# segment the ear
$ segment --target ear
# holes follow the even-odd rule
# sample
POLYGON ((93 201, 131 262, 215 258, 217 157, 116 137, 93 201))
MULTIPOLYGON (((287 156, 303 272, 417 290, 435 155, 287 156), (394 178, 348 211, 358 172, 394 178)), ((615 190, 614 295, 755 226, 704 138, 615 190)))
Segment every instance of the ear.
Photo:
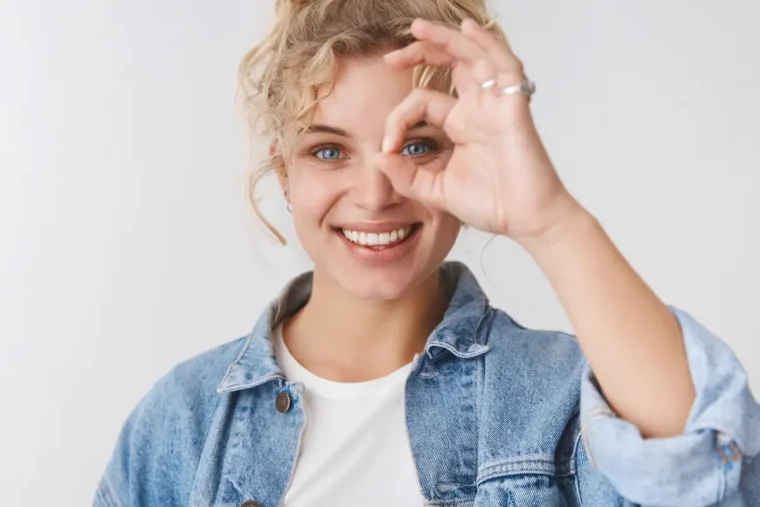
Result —
POLYGON ((289 193, 287 172, 283 156, 278 147, 278 142, 275 138, 270 144, 269 149, 269 154, 272 164, 272 166, 276 174, 286 200, 289 201, 288 194, 289 193))

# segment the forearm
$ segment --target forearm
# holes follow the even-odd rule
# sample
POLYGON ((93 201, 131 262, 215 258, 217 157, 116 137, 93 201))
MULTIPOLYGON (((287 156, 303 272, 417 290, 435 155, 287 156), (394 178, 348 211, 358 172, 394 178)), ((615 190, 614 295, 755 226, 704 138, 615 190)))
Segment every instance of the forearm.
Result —
POLYGON ((626 261, 594 218, 579 206, 546 238, 523 245, 533 257, 549 280, 569 317, 575 333, 608 402, 620 417, 636 425, 645 437, 664 437, 682 433, 694 398, 694 392, 679 324, 671 313, 626 261))

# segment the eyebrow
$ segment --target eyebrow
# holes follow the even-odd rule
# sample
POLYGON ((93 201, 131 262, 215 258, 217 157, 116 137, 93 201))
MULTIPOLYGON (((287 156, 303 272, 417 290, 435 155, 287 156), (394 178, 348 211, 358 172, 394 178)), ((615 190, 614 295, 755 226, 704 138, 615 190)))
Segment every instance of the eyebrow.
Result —
MULTIPOLYGON (((323 133, 332 134, 344 137, 350 138, 351 136, 349 133, 342 129, 328 125, 322 124, 311 124, 306 130, 307 133, 323 133)), ((414 130, 426 127, 429 124, 424 120, 417 123, 407 130, 414 130)))
POLYGON ((332 134, 344 137, 351 137, 347 132, 339 128, 321 124, 311 124, 306 130, 307 133, 325 133, 332 134))

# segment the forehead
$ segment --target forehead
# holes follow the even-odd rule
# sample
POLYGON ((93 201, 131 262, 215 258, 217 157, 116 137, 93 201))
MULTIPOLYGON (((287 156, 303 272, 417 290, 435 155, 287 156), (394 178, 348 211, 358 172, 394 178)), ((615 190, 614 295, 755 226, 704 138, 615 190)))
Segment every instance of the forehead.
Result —
POLYGON ((385 119, 388 115, 413 89, 411 69, 401 70, 394 69, 385 64, 381 56, 358 58, 347 58, 340 61, 337 70, 334 84, 331 92, 327 88, 319 90, 320 100, 314 112, 313 122, 342 128, 360 135, 364 131, 372 132, 383 128, 385 119))

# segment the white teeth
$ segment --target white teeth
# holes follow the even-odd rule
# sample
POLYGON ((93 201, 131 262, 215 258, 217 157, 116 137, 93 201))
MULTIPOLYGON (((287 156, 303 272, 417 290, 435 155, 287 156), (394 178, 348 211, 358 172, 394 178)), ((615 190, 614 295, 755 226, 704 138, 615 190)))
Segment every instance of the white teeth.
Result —
POLYGON ((355 243, 366 246, 383 246, 402 241, 410 235, 412 231, 412 227, 407 227, 387 232, 379 233, 368 233, 357 231, 341 229, 342 234, 349 240, 355 243))

